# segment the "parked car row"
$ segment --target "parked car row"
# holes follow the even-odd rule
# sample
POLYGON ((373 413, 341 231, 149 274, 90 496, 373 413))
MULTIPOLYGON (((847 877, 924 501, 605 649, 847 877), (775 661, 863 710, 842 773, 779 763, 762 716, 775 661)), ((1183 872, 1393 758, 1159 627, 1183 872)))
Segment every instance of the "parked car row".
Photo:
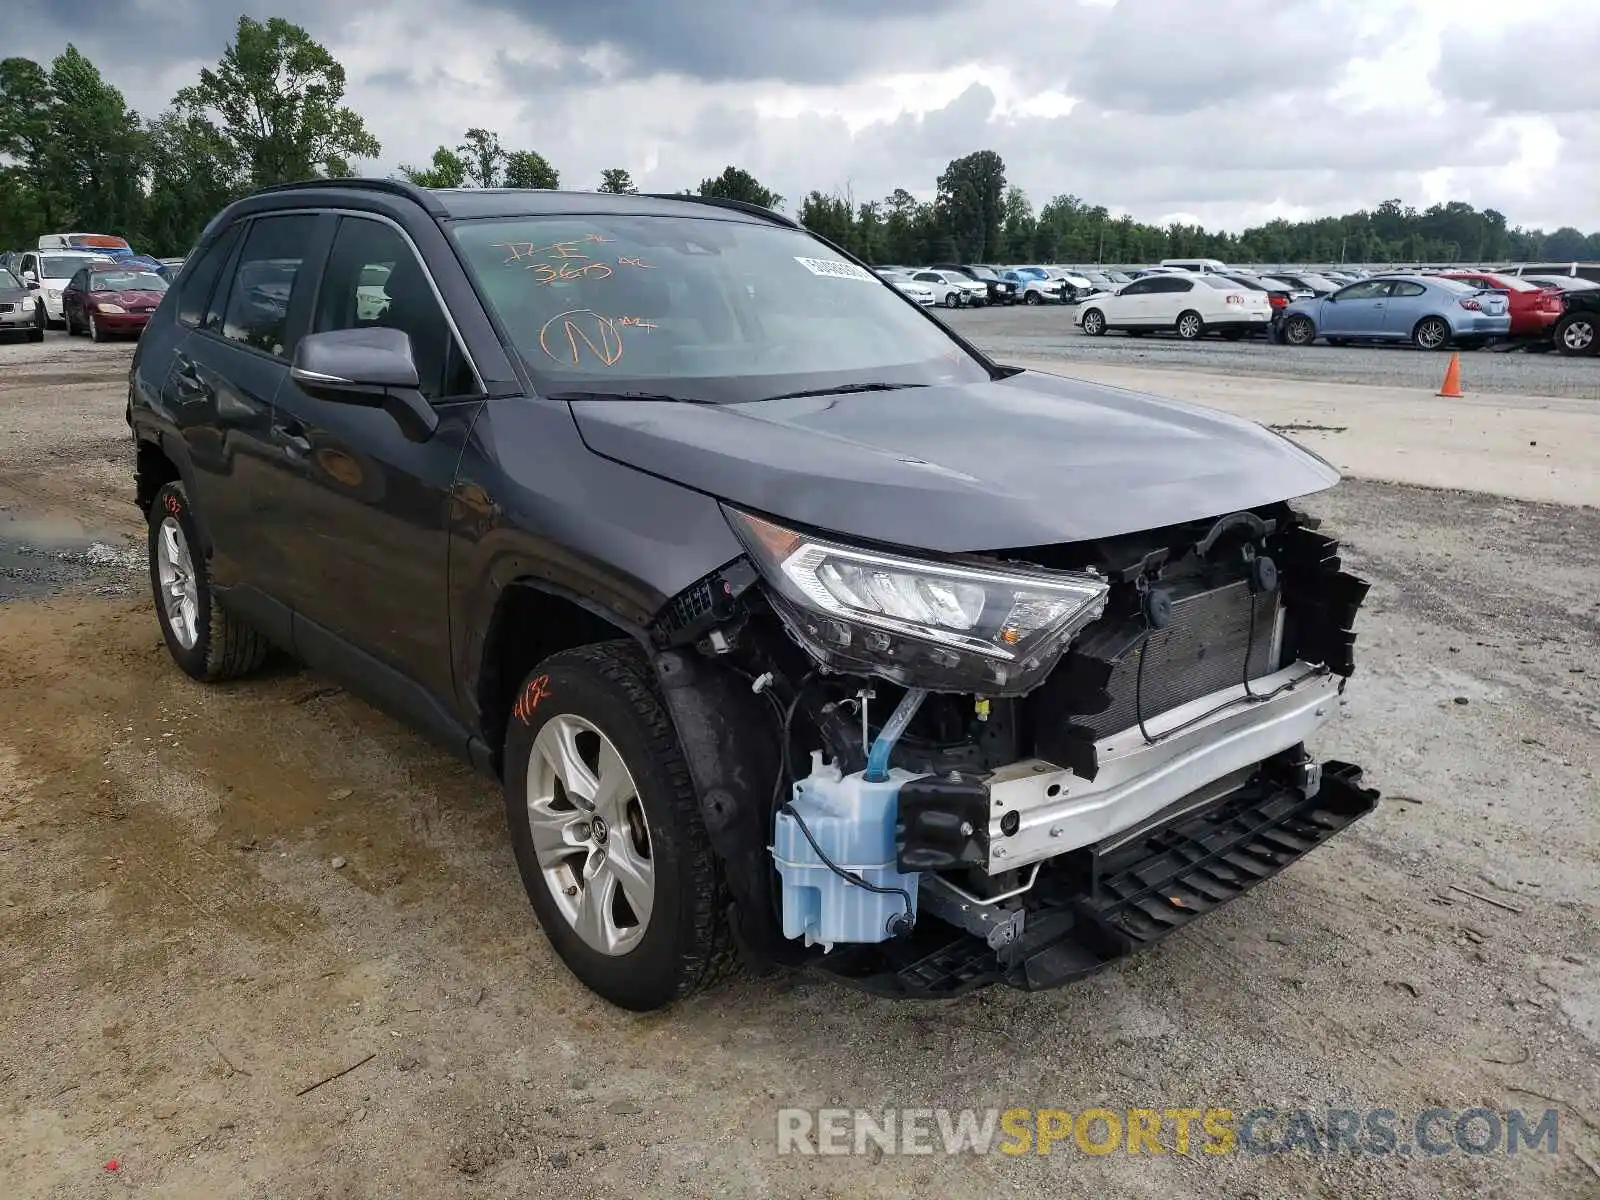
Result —
POLYGON ((112 333, 137 333, 148 313, 143 297, 156 287, 163 292, 182 268, 183 258, 158 259, 135 251, 126 240, 115 235, 88 233, 42 234, 35 249, 0 253, 0 333, 23 332, 32 340, 42 339, 45 328, 65 328, 70 332, 86 332, 97 340, 112 333), (130 280, 118 277, 112 269, 131 274, 138 287, 125 286, 130 280), (119 297, 127 291, 140 293, 125 304, 119 297))

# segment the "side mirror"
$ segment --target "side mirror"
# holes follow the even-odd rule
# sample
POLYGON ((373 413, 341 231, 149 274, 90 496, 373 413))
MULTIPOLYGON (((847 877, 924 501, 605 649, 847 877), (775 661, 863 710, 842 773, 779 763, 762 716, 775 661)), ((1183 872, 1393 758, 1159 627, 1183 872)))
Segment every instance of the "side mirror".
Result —
POLYGON ((39 278, 36 272, 30 268, 22 272, 23 277, 29 286, 35 288, 39 287, 39 278))
POLYGON ((419 391, 419 378, 408 333, 397 329, 377 327, 308 334, 297 344, 290 371, 292 381, 310 395, 331 402, 384 408, 400 425, 407 438, 424 442, 438 429, 439 417, 419 391))

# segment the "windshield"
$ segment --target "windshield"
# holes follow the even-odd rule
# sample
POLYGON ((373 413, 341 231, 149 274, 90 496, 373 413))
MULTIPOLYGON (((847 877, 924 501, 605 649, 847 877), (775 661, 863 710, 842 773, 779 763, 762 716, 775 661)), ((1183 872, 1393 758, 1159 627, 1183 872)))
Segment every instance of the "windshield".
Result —
POLYGON ((4 267, 0 267, 0 289, 22 289, 24 286, 20 280, 8 269, 4 267))
POLYGON ((95 271, 90 275, 89 287, 90 291, 131 291, 135 290, 164 291, 169 285, 163 277, 152 271, 142 270, 95 271))
POLYGON ((1486 278, 1494 289, 1518 292, 1536 292, 1542 290, 1538 285, 1516 277, 1504 276, 1487 276, 1486 278))
POLYGON ((452 230, 482 289, 543 393, 576 390, 665 394, 713 402, 741 402, 794 391, 865 382, 907 384, 978 382, 990 378, 986 368, 899 292, 803 232, 762 222, 612 213, 463 221, 452 230))
POLYGON ((40 258, 42 278, 63 279, 70 278, 80 268, 88 264, 91 260, 81 257, 51 256, 47 255, 40 258))

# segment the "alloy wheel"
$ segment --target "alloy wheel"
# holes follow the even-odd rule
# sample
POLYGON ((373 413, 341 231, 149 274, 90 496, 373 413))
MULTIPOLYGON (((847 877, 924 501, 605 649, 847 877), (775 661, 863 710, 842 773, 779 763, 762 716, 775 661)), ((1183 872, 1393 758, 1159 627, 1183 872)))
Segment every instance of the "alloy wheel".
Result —
POLYGON ((587 946, 607 956, 625 955, 637 946, 650 922, 656 888, 649 827, 634 778, 612 741, 594 724, 574 714, 557 714, 542 726, 532 744, 527 774, 526 795, 530 833, 541 873, 560 913, 587 946))
POLYGON ((160 598, 173 635, 184 650, 192 649, 198 640, 199 598, 192 558, 183 530, 175 516, 168 516, 161 525, 157 545, 157 572, 161 593, 160 598))
POLYGON ((1592 322, 1584 320, 1573 320, 1566 325, 1562 331, 1561 338, 1563 349, 1572 354, 1582 354, 1591 352, 1595 344, 1595 328, 1592 322))
POLYGON ((1449 326, 1440 318, 1425 318, 1416 328, 1414 335, 1415 344, 1422 350, 1437 350, 1444 346, 1450 337, 1449 326))

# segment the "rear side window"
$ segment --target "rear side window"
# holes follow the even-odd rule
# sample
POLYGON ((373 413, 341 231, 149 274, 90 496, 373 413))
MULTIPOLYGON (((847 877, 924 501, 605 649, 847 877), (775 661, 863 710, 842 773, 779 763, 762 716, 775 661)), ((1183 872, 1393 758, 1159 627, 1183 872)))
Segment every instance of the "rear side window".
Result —
POLYGON ((347 216, 339 223, 317 301, 312 332, 378 327, 395 328, 408 334, 423 396, 431 400, 477 393, 476 380, 413 249, 400 233, 384 222, 347 216))
POLYGON ((186 264, 179 286, 177 318, 180 323, 190 328, 198 327, 204 316, 219 276, 239 239, 242 226, 237 223, 227 229, 206 248, 195 261, 186 264))
MULTIPOLYGON (((1391 295, 1398 298, 1409 298, 1424 295, 1427 289, 1418 283, 1407 281, 1401 281, 1394 284, 1391 295)), ((1445 280, 1444 283, 1458 283, 1458 281, 1450 280, 1445 280)))
POLYGON ((310 214, 259 217, 250 224, 234 273, 221 330, 223 337, 280 358, 288 356, 287 327, 289 306, 294 285, 314 233, 316 217, 310 214))

